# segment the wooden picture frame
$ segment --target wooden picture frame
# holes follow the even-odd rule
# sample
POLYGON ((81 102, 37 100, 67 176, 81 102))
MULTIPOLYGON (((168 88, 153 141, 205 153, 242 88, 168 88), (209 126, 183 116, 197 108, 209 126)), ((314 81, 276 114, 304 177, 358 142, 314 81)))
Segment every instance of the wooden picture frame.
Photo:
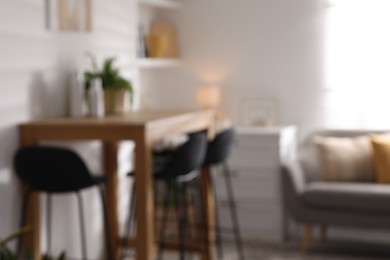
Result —
POLYGON ((79 32, 87 32, 92 31, 92 0, 45 0, 45 8, 46 14, 45 25, 47 30, 64 32, 68 31, 79 32))

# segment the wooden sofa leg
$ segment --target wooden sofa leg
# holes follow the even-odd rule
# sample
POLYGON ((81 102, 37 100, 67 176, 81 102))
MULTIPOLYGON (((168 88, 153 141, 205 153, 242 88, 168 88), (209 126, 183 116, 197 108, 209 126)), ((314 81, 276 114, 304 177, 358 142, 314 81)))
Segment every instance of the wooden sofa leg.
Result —
POLYGON ((321 225, 320 230, 321 242, 325 242, 327 238, 327 226, 325 225, 321 225))
POLYGON ((307 224, 304 226, 303 237, 302 235, 301 246, 301 253, 306 254, 307 252, 311 241, 313 228, 311 224, 307 224))

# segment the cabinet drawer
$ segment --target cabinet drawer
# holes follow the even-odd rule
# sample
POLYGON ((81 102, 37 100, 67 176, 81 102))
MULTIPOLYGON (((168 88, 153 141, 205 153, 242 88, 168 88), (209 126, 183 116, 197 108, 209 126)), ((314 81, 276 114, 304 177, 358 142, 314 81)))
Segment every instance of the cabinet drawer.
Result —
POLYGON ((283 234, 282 230, 276 229, 272 230, 268 229, 248 229, 246 228, 241 231, 243 239, 244 239, 249 242, 252 241, 266 242, 279 243, 283 242, 283 234))
MULTIPOLYGON (((276 165, 272 167, 238 167, 234 165, 228 164, 229 168, 232 178, 245 178, 249 177, 260 178, 266 180, 272 180, 279 179, 280 173, 280 166, 276 165)), ((217 175, 216 176, 222 177, 223 175, 222 171, 218 171, 217 175)))
MULTIPOLYGON (((279 199, 280 184, 279 179, 274 176, 264 176, 262 177, 250 175, 242 176, 234 176, 231 178, 233 189, 234 195, 237 200, 264 201, 278 201, 279 199)), ((227 199, 227 192, 226 188, 225 177, 221 176, 214 177, 216 191, 219 198, 223 199, 227 199)))
MULTIPOLYGON (((249 206, 237 204, 237 212, 241 229, 244 230, 273 231, 280 233, 282 226, 282 217, 280 208, 275 205, 265 205, 249 206)), ((220 223, 221 227, 226 228, 232 227, 231 217, 229 209, 226 204, 222 204, 220 203, 218 207, 219 211, 219 215, 220 223)))
POLYGON ((229 159, 229 164, 233 166, 242 167, 249 167, 247 166, 256 167, 264 167, 278 165, 279 163, 279 152, 278 147, 271 146, 267 146, 261 149, 250 147, 241 148, 236 148, 236 147, 232 150, 231 155, 229 159))
MULTIPOLYGON (((241 228, 241 236, 244 241, 248 243, 252 242, 256 244, 265 242, 268 243, 280 243, 284 242, 283 237, 283 232, 280 230, 272 230, 255 228, 241 228)), ((234 243, 234 233, 230 232, 224 232, 226 233, 222 233, 222 237, 224 240, 228 240, 234 243)))
POLYGON ((266 145, 270 145, 277 146, 279 145, 280 136, 278 135, 248 135, 240 134, 235 137, 235 145, 239 147, 243 146, 246 147, 262 147, 266 145))

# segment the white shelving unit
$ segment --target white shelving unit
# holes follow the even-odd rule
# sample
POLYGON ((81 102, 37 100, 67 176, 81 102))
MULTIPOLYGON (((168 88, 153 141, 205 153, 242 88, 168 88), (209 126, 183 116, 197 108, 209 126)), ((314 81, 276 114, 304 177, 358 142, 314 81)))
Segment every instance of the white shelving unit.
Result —
POLYGON ((135 64, 137 68, 138 72, 140 91, 140 107, 148 109, 159 103, 159 99, 156 88, 160 89, 165 86, 170 85, 170 79, 176 75, 177 68, 181 66, 182 62, 180 58, 158 58, 142 57, 143 55, 139 53, 142 48, 139 48, 142 41, 141 39, 140 28, 141 26, 144 35, 148 35, 150 29, 154 22, 159 21, 166 21, 172 23, 173 26, 177 25, 178 14, 183 6, 184 0, 137 0, 137 5, 136 6, 138 15, 137 22, 137 35, 136 39, 137 49, 135 64))
MULTIPOLYGON (((182 5, 180 1, 176 0, 138 0, 138 15, 139 13, 138 21, 139 25, 142 25, 145 34, 147 34, 149 27, 154 21, 159 20, 163 20, 174 21, 177 13, 182 5)), ((159 58, 137 57, 137 64, 140 69, 147 68, 163 68, 172 67, 176 66, 180 64, 180 59, 176 58, 159 58)), ((139 44, 139 34, 137 38, 138 39, 137 44, 139 44)))
POLYGON ((137 60, 137 64, 138 68, 145 69, 167 68, 172 67, 179 66, 181 63, 179 59, 168 59, 148 58, 138 58, 137 60))

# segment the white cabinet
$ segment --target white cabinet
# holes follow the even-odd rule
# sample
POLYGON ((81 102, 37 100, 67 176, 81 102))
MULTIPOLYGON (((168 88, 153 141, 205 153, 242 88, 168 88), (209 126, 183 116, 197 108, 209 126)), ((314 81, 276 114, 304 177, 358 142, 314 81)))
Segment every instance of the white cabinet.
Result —
MULTIPOLYGON (((234 147, 228 162, 232 175, 232 180, 240 223, 243 238, 247 240, 267 240, 277 242, 284 240, 285 230, 285 222, 282 204, 280 176, 280 165, 282 161, 295 159, 296 153, 296 128, 293 126, 285 127, 249 128, 238 128, 234 147)), ((221 225, 225 227, 231 226, 230 214, 227 205, 227 199, 224 180, 221 173, 218 172, 215 177, 216 185, 216 189, 218 196, 221 225)))

